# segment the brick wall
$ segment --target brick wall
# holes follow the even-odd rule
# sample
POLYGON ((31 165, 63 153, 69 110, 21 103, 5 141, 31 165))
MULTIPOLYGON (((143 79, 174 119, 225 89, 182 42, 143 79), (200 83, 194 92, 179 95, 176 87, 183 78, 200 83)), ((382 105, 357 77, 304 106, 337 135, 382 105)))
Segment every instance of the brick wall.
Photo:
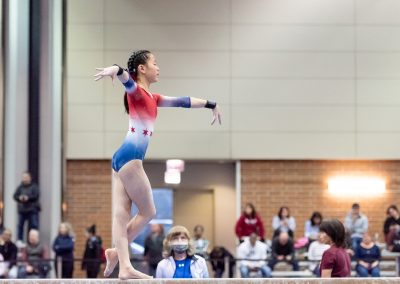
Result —
MULTIPOLYGON (((75 258, 82 258, 86 240, 84 235, 85 229, 92 224, 96 224, 97 228, 97 234, 101 236, 103 240, 103 246, 108 248, 111 244, 111 209, 111 170, 109 161, 68 160, 67 165, 66 184, 66 189, 64 193, 64 201, 67 205, 67 209, 63 215, 63 220, 71 223, 76 234, 75 253, 75 258)), ((75 263, 74 278, 86 276, 80 268, 81 263, 75 263)))
POLYGON ((246 202, 252 202, 260 213, 265 225, 268 238, 272 235, 272 217, 277 214, 280 206, 285 205, 289 207, 292 215, 296 218, 297 228, 295 234, 297 238, 304 234, 304 224, 314 210, 320 211, 324 217, 335 217, 343 220, 345 215, 349 210, 353 202, 359 202, 363 213, 369 217, 371 234, 379 233, 379 238, 383 241, 382 230, 386 208, 392 203, 398 204, 400 200, 400 161, 243 161, 241 183, 242 209, 246 202), (327 189, 327 178, 340 174, 349 174, 381 176, 386 179, 386 192, 380 196, 374 197, 341 198, 332 196, 327 189))

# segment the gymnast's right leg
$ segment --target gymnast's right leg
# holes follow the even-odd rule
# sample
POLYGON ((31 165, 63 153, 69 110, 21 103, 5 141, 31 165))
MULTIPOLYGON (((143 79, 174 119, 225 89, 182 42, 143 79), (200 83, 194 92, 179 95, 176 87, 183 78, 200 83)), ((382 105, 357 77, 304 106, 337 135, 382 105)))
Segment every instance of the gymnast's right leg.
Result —
POLYGON ((113 193, 115 197, 114 202, 115 200, 114 208, 115 212, 113 222, 113 236, 115 241, 115 245, 118 257, 119 265, 119 279, 124 279, 143 278, 141 279, 152 278, 147 275, 138 271, 133 268, 130 262, 128 248, 128 241, 127 226, 129 222, 131 217, 130 215, 132 202, 123 185, 119 177, 119 174, 115 173, 113 175, 113 193))

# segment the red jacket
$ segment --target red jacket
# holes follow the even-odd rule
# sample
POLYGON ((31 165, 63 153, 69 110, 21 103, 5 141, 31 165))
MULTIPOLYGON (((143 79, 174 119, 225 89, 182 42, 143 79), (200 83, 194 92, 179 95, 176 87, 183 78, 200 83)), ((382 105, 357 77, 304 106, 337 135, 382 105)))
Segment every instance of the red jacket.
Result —
POLYGON ((260 217, 256 214, 255 218, 251 218, 251 217, 244 214, 242 214, 238 221, 237 220, 235 231, 238 238, 241 239, 246 236, 249 236, 253 232, 257 233, 263 240, 265 234, 264 227, 264 226, 260 217))

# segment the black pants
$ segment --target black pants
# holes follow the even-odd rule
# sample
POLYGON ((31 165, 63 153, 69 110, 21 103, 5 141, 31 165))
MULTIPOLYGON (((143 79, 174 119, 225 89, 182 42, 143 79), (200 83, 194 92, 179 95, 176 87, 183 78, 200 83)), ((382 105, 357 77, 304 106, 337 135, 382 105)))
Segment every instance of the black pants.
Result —
POLYGON ((97 278, 98 274, 100 269, 98 268, 93 268, 85 270, 87 271, 87 278, 97 278))
MULTIPOLYGON (((73 277, 74 264, 72 259, 63 259, 62 261, 62 265, 61 278, 66 279, 74 278, 73 277)), ((55 269, 57 277, 59 275, 58 273, 58 269, 57 260, 54 264, 55 269)))

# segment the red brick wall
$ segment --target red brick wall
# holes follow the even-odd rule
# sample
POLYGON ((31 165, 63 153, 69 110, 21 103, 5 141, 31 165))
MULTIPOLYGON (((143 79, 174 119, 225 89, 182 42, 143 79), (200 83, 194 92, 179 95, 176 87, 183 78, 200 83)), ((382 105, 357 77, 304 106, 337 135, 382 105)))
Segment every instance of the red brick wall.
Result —
MULTIPOLYGON (((109 247, 111 244, 111 224, 112 220, 111 216, 112 212, 111 193, 111 172, 110 161, 71 160, 67 162, 66 187, 63 197, 68 209, 63 213, 63 220, 71 223, 76 234, 75 253, 75 258, 82 258, 86 240, 84 235, 85 229, 95 223, 97 227, 97 234, 102 237, 104 247, 109 247)), ((80 268, 81 263, 75 263, 74 278, 86 276, 80 268)))
POLYGON ((360 202, 362 212, 368 216, 370 224, 370 234, 379 233, 380 240, 383 241, 382 230, 386 209, 392 203, 398 204, 400 200, 400 161, 243 161, 241 165, 242 172, 241 183, 242 209, 246 202, 252 202, 260 213, 265 225, 268 238, 272 235, 272 217, 277 214, 280 206, 285 205, 291 209, 291 215, 295 217, 297 225, 295 236, 300 237, 304 235, 304 224, 314 210, 320 211, 324 217, 335 217, 343 221, 345 215, 350 209, 352 203, 360 202), (360 196, 356 198, 342 198, 334 197, 327 191, 327 178, 340 174, 351 174, 380 176, 386 179, 386 191, 383 195, 371 198, 360 196))

